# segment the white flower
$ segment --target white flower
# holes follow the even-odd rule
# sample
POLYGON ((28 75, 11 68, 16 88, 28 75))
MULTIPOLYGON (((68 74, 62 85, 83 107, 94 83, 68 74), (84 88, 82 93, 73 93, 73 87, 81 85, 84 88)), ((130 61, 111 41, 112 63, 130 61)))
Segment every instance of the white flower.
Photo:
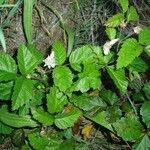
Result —
POLYGON ((50 69, 50 68, 54 68, 56 66, 54 54, 54 51, 51 51, 53 52, 49 55, 48 56, 45 60, 42 61, 46 64, 43 65, 46 66, 50 69))
POLYGON ((104 54, 107 55, 110 53, 110 49, 111 49, 113 45, 119 41, 118 37, 117 39, 114 39, 105 43, 103 47, 104 54))
POLYGON ((141 26, 137 26, 133 28, 134 32, 134 33, 139 34, 142 30, 141 26))

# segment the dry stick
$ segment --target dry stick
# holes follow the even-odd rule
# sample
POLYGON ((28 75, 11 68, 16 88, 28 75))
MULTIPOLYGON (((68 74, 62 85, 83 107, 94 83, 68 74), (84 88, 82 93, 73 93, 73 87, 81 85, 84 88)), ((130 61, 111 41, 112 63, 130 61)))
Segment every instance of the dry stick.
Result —
MULTIPOLYGON (((91 24, 92 24, 93 20, 94 12, 95 14, 96 8, 97 0, 95 0, 94 3, 93 10, 91 14, 91 24)), ((94 33, 94 26, 95 25, 91 25, 91 31, 92 41, 93 45, 95 40, 94 33)))
POLYGON ((44 26, 44 23, 47 24, 46 20, 43 14, 37 5, 35 5, 35 7, 39 15, 41 23, 43 29, 50 38, 51 38, 51 34, 48 29, 44 26))
POLYGON ((134 105, 134 104, 130 98, 128 93, 126 93, 126 96, 132 107, 134 111, 136 116, 138 115, 136 108, 134 105))
MULTIPOLYGON (((64 29, 64 22, 62 17, 59 13, 54 7, 55 6, 52 6, 48 5, 43 1, 40 2, 47 8, 53 12, 60 21, 61 24, 63 29, 64 29)), ((64 39, 64 43, 66 44, 67 43, 67 39, 65 31, 63 31, 64 39)))

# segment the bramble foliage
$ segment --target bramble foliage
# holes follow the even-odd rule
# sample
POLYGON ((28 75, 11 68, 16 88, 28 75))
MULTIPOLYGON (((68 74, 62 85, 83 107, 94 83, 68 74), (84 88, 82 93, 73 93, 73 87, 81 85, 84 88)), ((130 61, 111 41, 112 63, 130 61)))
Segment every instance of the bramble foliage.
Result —
MULTIPOLYGON (((149 63, 143 59, 143 55, 149 58, 149 54, 147 50, 150 43, 150 28, 143 27, 139 33, 134 33, 129 36, 119 34, 120 30, 125 28, 122 24, 126 25, 138 21, 139 17, 134 6, 130 6, 127 0, 119 0, 122 10, 117 14, 109 18, 106 22, 106 34, 110 40, 119 39, 118 43, 109 47, 110 52, 105 56, 102 47, 91 44, 84 45, 73 50, 74 32, 65 25, 63 29, 67 31, 69 43, 67 49, 61 41, 55 41, 52 46, 51 52, 54 52, 53 63, 55 62, 55 67, 48 69, 44 68, 43 57, 39 50, 32 45, 31 25, 32 17, 28 18, 24 13, 24 22, 25 32, 28 43, 20 46, 17 53, 17 59, 10 56, 2 51, 0 54, 0 100, 1 104, 0 111, 0 134, 8 134, 21 128, 25 136, 22 148, 40 150, 44 149, 48 150, 73 149, 78 149, 77 143, 72 132, 68 137, 64 134, 82 119, 85 118, 109 130, 113 136, 118 136, 123 141, 133 143, 133 148, 137 150, 150 148, 150 134, 149 130, 150 126, 150 80, 143 81, 142 75, 149 71, 149 63), (106 76, 108 77, 106 81, 106 76)), ((32 12, 34 2, 24 0, 24 10, 29 10, 28 14, 32 12)), ((87 150, 87 143, 80 143, 85 145, 87 150)))

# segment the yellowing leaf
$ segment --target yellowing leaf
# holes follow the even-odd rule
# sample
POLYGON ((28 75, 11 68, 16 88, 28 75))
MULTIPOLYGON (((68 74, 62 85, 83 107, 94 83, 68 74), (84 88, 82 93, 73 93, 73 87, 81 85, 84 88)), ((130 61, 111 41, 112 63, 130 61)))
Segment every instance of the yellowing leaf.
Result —
POLYGON ((93 128, 93 125, 89 124, 88 124, 84 126, 82 130, 82 132, 84 139, 86 139, 90 137, 91 132, 93 128))

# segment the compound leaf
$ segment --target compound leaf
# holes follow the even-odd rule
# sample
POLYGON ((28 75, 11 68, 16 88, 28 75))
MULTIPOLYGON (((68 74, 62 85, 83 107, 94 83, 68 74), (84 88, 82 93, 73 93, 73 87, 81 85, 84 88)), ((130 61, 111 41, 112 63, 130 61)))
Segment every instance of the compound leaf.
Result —
POLYGON ((65 129, 69 127, 72 127, 76 121, 77 121, 80 116, 80 111, 76 109, 70 112, 66 112, 56 116, 55 119, 55 125, 60 129, 65 129))
POLYGON ((144 28, 139 34, 139 43, 143 45, 150 45, 150 28, 144 28))
POLYGON ((54 51, 55 57, 56 66, 57 65, 61 65, 65 62, 66 58, 66 50, 63 44, 59 41, 55 41, 52 46, 52 51, 54 51))
POLYGON ((116 27, 120 25, 124 20, 124 14, 123 13, 119 13, 111 17, 107 20, 105 25, 108 27, 116 27))
POLYGON ((73 75, 71 71, 68 67, 63 66, 60 66, 56 67, 53 71, 53 77, 55 86, 57 86, 60 90, 61 91, 65 92, 66 90, 70 88, 73 82, 72 79, 73 81, 73 75))
POLYGON ((107 70, 108 73, 112 79, 119 90, 124 93, 127 89, 128 85, 128 82, 125 75, 125 71, 122 69, 116 70, 115 71, 113 67, 108 67, 107 70))
POLYGON ((85 62, 91 62, 93 60, 94 56, 92 46, 88 45, 84 45, 86 46, 82 46, 81 48, 77 48, 76 50, 72 52, 69 59, 71 67, 75 70, 80 72, 82 70, 82 66, 81 65, 85 62))
POLYGON ((142 116, 143 120, 149 129, 150 125, 150 101, 146 101, 146 103, 145 101, 141 108, 140 113, 142 116))
POLYGON ((5 83, 0 83, 0 99, 3 100, 10 100, 12 93, 12 91, 14 83, 13 81, 5 83))
POLYGON ((13 58, 9 55, 4 53, 0 53, 0 82, 3 81, 7 81, 12 80, 16 78, 17 70, 17 66, 13 58))
POLYGON ((19 79, 18 77, 15 83, 14 90, 12 97, 12 109, 15 110, 22 106, 26 104, 29 104, 29 100, 32 99, 33 89, 33 85, 32 80, 29 80, 23 77, 19 77, 19 79))
POLYGON ((129 116, 125 118, 124 117, 119 120, 113 124, 113 126, 116 131, 118 135, 118 136, 122 137, 125 141, 133 141, 139 139, 142 133, 141 132, 141 125, 140 123, 135 116, 131 115, 132 116, 129 116))
POLYGON ((138 21, 139 20, 139 16, 137 12, 135 7, 131 6, 128 11, 127 14, 127 19, 128 23, 130 21, 138 21))
POLYGON ((50 90, 50 92, 47 96, 47 104, 48 112, 53 114, 54 113, 59 112, 63 110, 64 106, 67 102, 67 98, 62 92, 61 93, 57 87, 52 87, 50 90))
POLYGON ((18 58, 18 63, 20 71, 23 75, 26 75, 32 73, 32 72, 42 61, 43 60, 43 56, 39 50, 35 48, 31 45, 29 45, 26 47, 25 45, 21 45, 19 48, 18 53, 17 60, 18 58))
POLYGON ((121 6, 124 13, 128 10, 129 2, 128 0, 119 0, 119 2, 121 6))
POLYGON ((12 113, 8 113, 6 110, 2 109, 0 109, 0 121, 7 125, 17 128, 26 127, 37 127, 37 123, 30 118, 32 117, 25 115, 27 116, 20 116, 12 113))
POLYGON ((130 38, 126 40, 123 44, 118 54, 119 58, 118 56, 117 63, 117 69, 128 66, 134 59, 140 55, 143 49, 142 46, 139 45, 136 39, 132 38, 130 38))
POLYGON ((52 125, 54 120, 53 116, 46 112, 43 111, 45 110, 39 109, 33 109, 32 107, 31 111, 34 119, 46 126, 48 126, 52 125))

